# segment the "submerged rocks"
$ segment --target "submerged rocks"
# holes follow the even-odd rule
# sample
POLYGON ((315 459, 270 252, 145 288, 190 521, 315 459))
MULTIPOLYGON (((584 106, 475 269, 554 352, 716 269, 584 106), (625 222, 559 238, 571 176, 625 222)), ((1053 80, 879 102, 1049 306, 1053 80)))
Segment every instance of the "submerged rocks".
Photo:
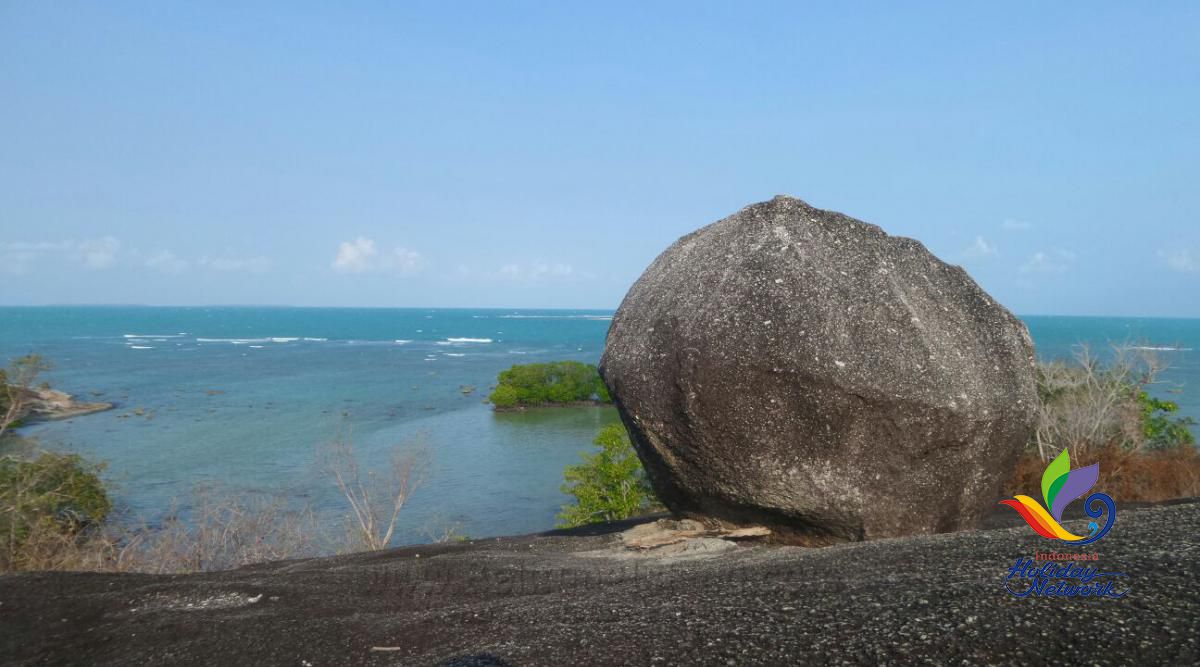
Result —
POLYGON ((1032 431, 1036 407, 1034 354, 1025 325, 980 289, 961 268, 942 263, 915 240, 890 236, 877 227, 835 212, 816 209, 795 198, 777 196, 681 238, 654 261, 628 293, 613 320, 600 368, 659 498, 678 515, 719 519, 734 525, 767 525, 790 542, 813 544, 955 530, 975 525, 999 495, 1000 486, 1032 431))

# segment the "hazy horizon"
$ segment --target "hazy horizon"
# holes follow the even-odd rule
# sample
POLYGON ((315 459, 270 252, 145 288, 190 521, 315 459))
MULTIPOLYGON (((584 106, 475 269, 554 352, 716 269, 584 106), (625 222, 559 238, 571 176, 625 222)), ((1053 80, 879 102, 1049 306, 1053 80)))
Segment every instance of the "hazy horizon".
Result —
MULTIPOLYGON (((46 303, 42 304, 0 304, 0 308, 26 308, 30 309, 49 308, 177 308, 185 309, 236 308, 338 310, 455 310, 536 311, 602 311, 615 312, 619 306, 603 307, 481 306, 399 305, 358 305, 354 306, 332 305, 260 304, 213 303, 201 304, 96 303, 46 303)), ((1019 312, 1010 310, 1016 317, 1065 318, 1157 319, 1170 320, 1198 320, 1200 317, 1180 315, 1129 315, 1105 313, 1064 314, 1040 312, 1019 312)))

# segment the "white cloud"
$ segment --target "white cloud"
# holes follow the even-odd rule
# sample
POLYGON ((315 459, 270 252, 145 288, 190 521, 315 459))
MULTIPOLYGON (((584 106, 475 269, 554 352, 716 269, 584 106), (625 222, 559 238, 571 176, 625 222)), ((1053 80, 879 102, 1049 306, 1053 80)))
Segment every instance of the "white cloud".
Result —
POLYGON ((178 257, 172 252, 164 249, 150 253, 144 261, 144 265, 148 268, 170 274, 178 274, 188 269, 191 263, 186 260, 178 257))
POLYGON ((378 254, 373 240, 362 237, 358 237, 354 242, 341 242, 337 254, 332 264, 333 269, 342 272, 363 272, 370 269, 374 257, 378 254))
POLYGON ((425 268, 427 262, 419 252, 398 245, 389 253, 381 254, 377 248, 374 240, 359 236, 356 240, 341 242, 331 266, 335 271, 346 273, 385 272, 393 272, 405 274, 416 273, 425 268))
POLYGON ((571 264, 560 262, 535 261, 533 262, 509 262, 494 270, 477 270, 465 265, 457 265, 454 275, 455 278, 481 281, 501 281, 509 283, 525 285, 536 285, 551 281, 566 281, 592 280, 597 277, 591 272, 576 270, 571 264))
POLYGON ((88 269, 106 269, 114 266, 122 244, 114 237, 106 236, 97 239, 29 242, 12 242, 0 244, 0 261, 7 272, 18 274, 28 273, 38 264, 56 257, 78 262, 88 269))
POLYGON ((536 263, 530 267, 529 274, 532 278, 537 279, 547 276, 559 278, 572 276, 575 272, 571 265, 562 263, 549 264, 543 263, 536 263))
POLYGON ((87 268, 94 269, 106 269, 113 265, 121 245, 119 241, 110 236, 98 239, 81 241, 76 245, 75 256, 84 263, 87 268))
POLYGON ((1051 252, 1037 251, 1023 264, 1019 268, 1021 273, 1065 273, 1076 258, 1076 254, 1068 250, 1056 250, 1051 252))
POLYGON ((987 242, 982 236, 977 236, 972 244, 961 253, 964 259, 972 260, 973 259, 980 259, 993 256, 997 253, 996 246, 987 242))
POLYGON ((1001 223, 1001 227, 1005 230, 1012 231, 1022 231, 1031 229, 1033 225, 1026 221, 1011 219, 1006 219, 1001 223))
POLYGON ((0 271, 19 275, 32 273, 48 262, 75 262, 90 270, 110 269, 116 266, 139 267, 167 274, 178 274, 195 267, 212 271, 231 272, 264 273, 271 269, 272 261, 265 256, 241 256, 228 252, 213 256, 203 256, 196 260, 182 257, 167 249, 145 252, 135 248, 126 249, 117 238, 106 236, 96 239, 78 240, 0 243, 0 271))
POLYGON ((393 251, 391 259, 391 268, 402 273, 414 273, 423 269, 425 265, 425 261, 421 254, 412 250, 397 246, 393 251))
POLYGON ((23 275, 31 272, 38 260, 47 254, 64 252, 72 246, 74 242, 11 242, 7 243, 0 243, 0 268, 8 273, 16 275, 23 275))
POLYGON ((509 263, 501 267, 497 273, 499 277, 515 280, 532 282, 547 277, 565 278, 575 274, 574 268, 570 264, 556 263, 535 262, 530 264, 509 263))
POLYGON ((213 258, 205 256, 198 261, 198 265, 206 269, 223 272, 266 273, 271 267, 272 261, 265 256, 237 257, 224 254, 213 258))
POLYGON ((1160 250, 1157 255, 1163 260, 1167 267, 1173 271, 1185 273, 1189 273, 1200 271, 1200 261, 1193 257, 1189 249, 1178 249, 1169 251, 1165 250, 1160 250))
POLYGON ((51 242, 13 242, 0 244, 0 247, 6 251, 27 251, 32 252, 55 251, 62 251, 69 250, 75 246, 75 241, 69 241, 51 242))

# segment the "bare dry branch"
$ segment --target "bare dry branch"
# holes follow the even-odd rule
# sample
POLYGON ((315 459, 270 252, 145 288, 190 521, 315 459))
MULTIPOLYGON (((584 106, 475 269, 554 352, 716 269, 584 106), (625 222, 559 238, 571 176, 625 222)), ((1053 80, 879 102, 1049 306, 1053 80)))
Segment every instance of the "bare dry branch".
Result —
POLYGON ((387 474, 378 474, 372 470, 362 473, 351 437, 347 436, 338 438, 327 447, 326 465, 333 476, 339 490, 350 506, 353 526, 352 532, 366 549, 375 551, 387 548, 392 542, 401 511, 412 494, 423 481, 428 468, 429 459, 427 450, 421 443, 393 449, 387 474))

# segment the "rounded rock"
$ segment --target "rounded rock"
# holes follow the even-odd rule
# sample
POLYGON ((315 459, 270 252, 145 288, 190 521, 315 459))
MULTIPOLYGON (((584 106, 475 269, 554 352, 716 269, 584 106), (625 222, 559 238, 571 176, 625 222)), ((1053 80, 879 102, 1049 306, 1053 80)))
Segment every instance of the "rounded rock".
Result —
POLYGON ((916 240, 890 236, 876 226, 783 196, 750 207, 682 238, 660 255, 631 288, 613 319, 600 368, 659 498, 678 515, 770 526, 787 542, 815 544, 957 530, 974 526, 1000 495, 1000 487, 1032 433, 1037 407, 1034 348, 1024 324, 984 292, 961 268, 943 263, 916 240))

